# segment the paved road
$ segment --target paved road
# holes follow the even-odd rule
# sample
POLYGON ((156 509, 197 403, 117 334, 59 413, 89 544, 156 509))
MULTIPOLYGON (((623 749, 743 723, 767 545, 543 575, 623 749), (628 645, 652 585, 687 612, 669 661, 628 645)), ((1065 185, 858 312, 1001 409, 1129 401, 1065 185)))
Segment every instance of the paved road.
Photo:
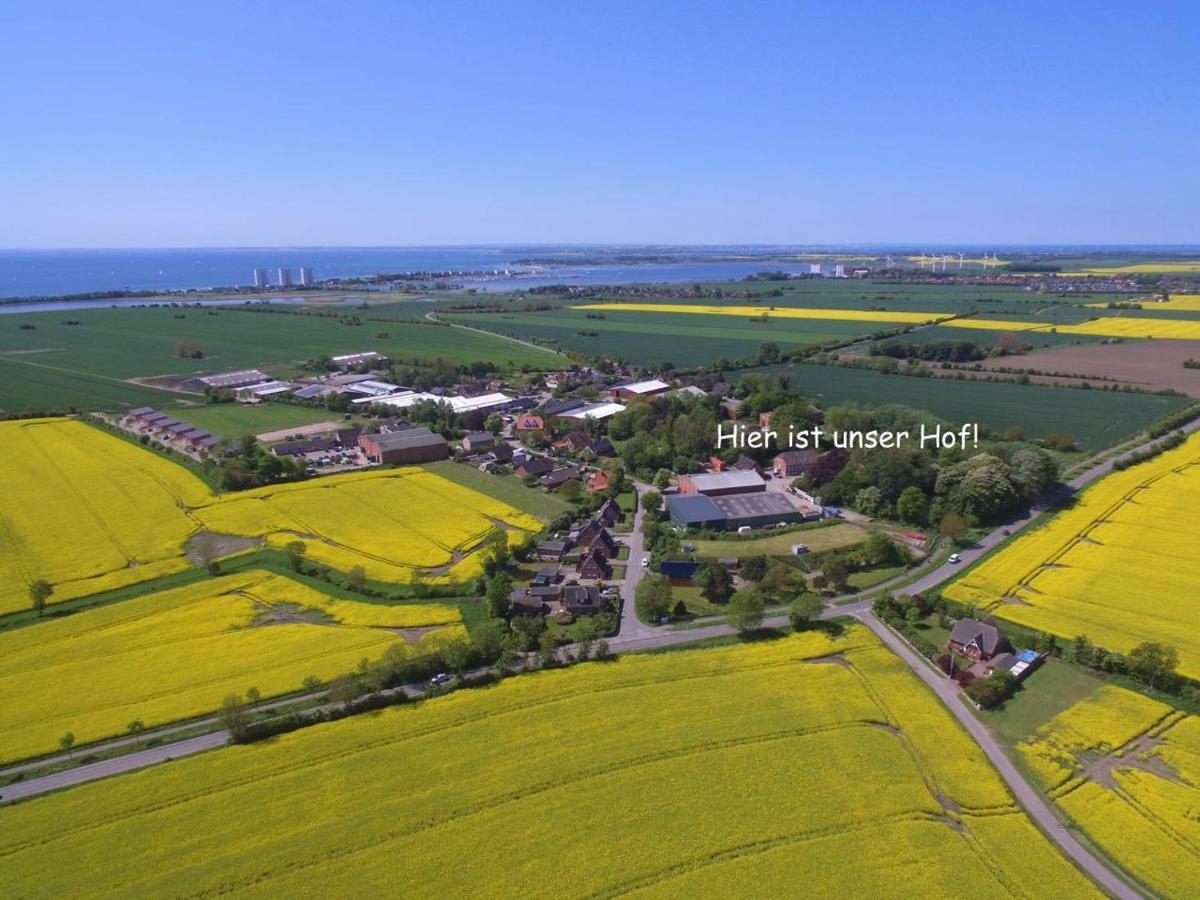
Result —
POLYGON ((637 493, 638 501, 632 531, 622 537, 629 551, 626 567, 626 575, 621 590, 622 603, 617 637, 610 644, 623 639, 627 640, 643 638, 656 634, 661 630, 640 621, 637 616, 635 602, 636 588, 648 570, 642 566, 643 559, 647 557, 642 530, 644 515, 642 496, 652 488, 629 478, 637 493))
POLYGON ((937 674, 898 637, 869 611, 856 616, 871 630, 930 688, 981 747, 986 755, 1025 810, 1065 855, 1111 895, 1122 900, 1137 900, 1141 895, 1132 889, 1078 841, 1058 819, 1042 796, 1024 780, 990 732, 960 701, 957 687, 949 680, 937 674))

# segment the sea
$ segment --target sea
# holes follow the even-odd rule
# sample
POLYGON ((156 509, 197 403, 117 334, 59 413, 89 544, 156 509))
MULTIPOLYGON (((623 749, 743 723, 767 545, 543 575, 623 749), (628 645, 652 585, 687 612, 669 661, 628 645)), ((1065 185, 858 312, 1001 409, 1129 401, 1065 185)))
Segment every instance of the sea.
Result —
MULTIPOLYGON (((295 283, 301 266, 311 269, 315 280, 373 275, 379 273, 453 273, 446 281, 486 291, 502 291, 554 284, 664 283, 706 280, 736 280, 767 269, 790 272, 808 271, 807 264, 755 260, 706 262, 696 256, 728 254, 731 248, 685 249, 688 261, 635 264, 596 264, 516 265, 515 259, 553 256, 562 252, 562 247, 534 246, 467 246, 455 247, 349 248, 296 248, 0 250, 0 298, 49 298, 100 291, 169 291, 252 286, 254 269, 266 269, 272 285, 276 283, 278 268, 288 268, 295 283)), ((47 300, 42 302, 0 305, 0 312, 80 308, 97 301, 47 300)), ((145 303, 144 299, 133 298, 101 302, 124 306, 145 303)), ((571 251, 587 253, 587 248, 572 247, 571 251)))

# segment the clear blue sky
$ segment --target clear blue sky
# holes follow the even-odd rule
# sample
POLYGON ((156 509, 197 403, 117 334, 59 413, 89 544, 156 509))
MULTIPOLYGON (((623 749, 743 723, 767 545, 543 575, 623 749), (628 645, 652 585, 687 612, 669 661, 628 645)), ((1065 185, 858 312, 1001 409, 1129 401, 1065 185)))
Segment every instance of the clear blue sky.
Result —
POLYGON ((1200 10, 1195 3, 1012 2, 868 3, 522 2, 56 3, 9 0, 0 12, 0 247, 183 246, 541 242, 813 243, 938 241, 963 243, 1200 242, 1200 10))

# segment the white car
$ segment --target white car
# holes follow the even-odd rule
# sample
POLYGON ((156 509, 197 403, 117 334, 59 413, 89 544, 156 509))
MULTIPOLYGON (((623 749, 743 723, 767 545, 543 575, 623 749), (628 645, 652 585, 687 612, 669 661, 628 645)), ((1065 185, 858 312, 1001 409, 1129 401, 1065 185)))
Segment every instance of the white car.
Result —
POLYGON ((650 561, 649 557, 643 557, 641 561, 641 568, 648 568, 650 564, 650 561))
POLYGON ((954 564, 961 562, 961 556, 957 553, 953 553, 949 556, 948 561, 949 563, 954 564))

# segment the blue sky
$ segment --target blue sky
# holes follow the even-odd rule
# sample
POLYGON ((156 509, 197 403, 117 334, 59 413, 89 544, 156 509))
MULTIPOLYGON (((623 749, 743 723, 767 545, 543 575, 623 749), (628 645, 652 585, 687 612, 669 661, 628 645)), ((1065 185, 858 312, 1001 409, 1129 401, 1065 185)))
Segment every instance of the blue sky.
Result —
POLYGON ((1200 10, 1187 3, 593 3, 20 3, 0 7, 0 248, 542 242, 809 243, 944 241, 960 243, 1200 243, 1200 10))

